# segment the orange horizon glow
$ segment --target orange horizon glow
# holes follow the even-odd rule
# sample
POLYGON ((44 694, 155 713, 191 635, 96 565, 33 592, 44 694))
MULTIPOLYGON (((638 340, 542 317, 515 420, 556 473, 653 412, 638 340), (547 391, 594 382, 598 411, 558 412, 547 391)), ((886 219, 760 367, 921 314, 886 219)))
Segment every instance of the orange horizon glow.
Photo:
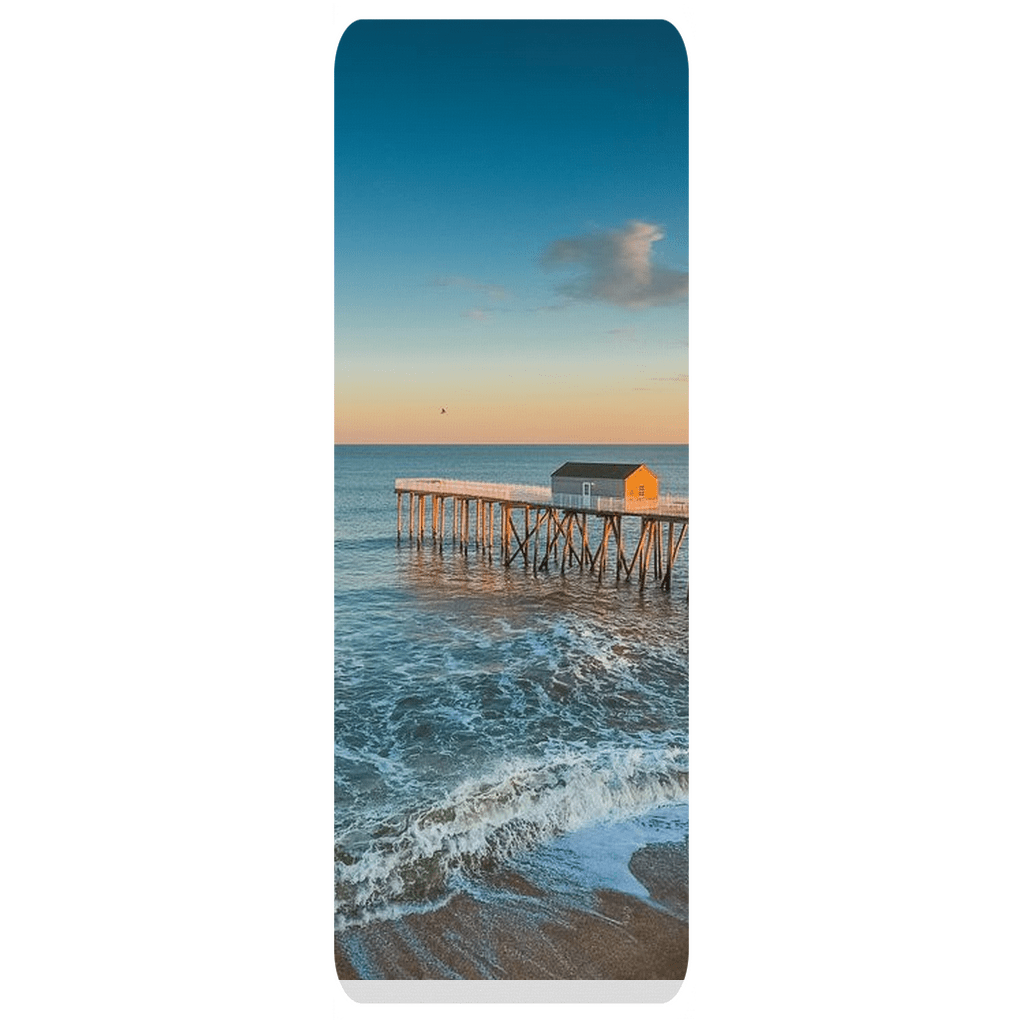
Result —
POLYGON ((492 366, 479 363, 441 371, 421 359, 408 359, 382 375, 355 358, 340 361, 336 371, 334 443, 340 444, 688 444, 689 396, 688 376, 671 376, 663 370, 652 368, 615 378, 605 367, 593 364, 575 373, 534 374, 524 367, 497 374, 492 366))
POLYGON ((450 403, 443 415, 438 404, 418 400, 385 404, 372 394, 339 394, 336 398, 334 444, 688 444, 688 395, 645 393, 641 395, 611 396, 606 400, 585 401, 576 396, 553 405, 535 397, 519 402, 483 397, 450 403))

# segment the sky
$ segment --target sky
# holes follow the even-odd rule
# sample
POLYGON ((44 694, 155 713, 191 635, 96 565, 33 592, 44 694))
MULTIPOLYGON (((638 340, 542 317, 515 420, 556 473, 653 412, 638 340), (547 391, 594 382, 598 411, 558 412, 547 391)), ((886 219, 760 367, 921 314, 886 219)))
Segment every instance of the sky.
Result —
POLYGON ((675 28, 663 21, 359 21, 348 27, 339 44, 335 72, 335 443, 688 443, 688 72, 684 44, 675 28))

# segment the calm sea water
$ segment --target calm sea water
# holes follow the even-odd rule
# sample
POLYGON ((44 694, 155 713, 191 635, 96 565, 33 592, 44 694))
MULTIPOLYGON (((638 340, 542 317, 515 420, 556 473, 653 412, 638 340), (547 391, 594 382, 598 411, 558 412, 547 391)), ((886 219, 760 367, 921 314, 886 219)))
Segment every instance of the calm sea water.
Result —
POLYGON ((405 539, 396 546, 395 478, 423 476, 548 485, 551 471, 565 461, 645 462, 660 477, 662 490, 688 497, 688 446, 339 446, 335 448, 335 522, 336 924, 337 930, 442 904, 460 890, 494 902, 509 896, 487 880, 505 869, 515 870, 548 891, 570 896, 606 886, 646 895, 626 868, 631 851, 648 842, 687 840, 688 743, 687 544, 676 559, 671 593, 583 574, 577 569, 538 574, 489 562, 474 549, 461 556, 447 542, 441 554, 428 541, 419 550, 405 539))

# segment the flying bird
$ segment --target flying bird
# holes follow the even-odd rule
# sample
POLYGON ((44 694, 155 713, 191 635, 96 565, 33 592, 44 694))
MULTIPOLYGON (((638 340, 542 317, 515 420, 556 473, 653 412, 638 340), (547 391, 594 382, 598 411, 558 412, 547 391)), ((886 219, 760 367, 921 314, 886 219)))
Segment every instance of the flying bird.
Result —
POLYGON ((441 409, 441 414, 445 414, 446 413, 446 409, 444 408, 441 409))

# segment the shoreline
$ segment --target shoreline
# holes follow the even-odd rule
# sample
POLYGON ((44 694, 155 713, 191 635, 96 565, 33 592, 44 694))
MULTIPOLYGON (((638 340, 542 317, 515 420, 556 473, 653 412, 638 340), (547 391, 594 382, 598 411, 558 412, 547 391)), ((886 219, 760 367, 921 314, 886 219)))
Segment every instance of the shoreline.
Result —
POLYGON ((677 980, 685 977, 688 955, 688 859, 686 842, 644 844, 629 859, 629 873, 649 892, 649 899, 608 888, 594 889, 587 906, 571 904, 561 895, 543 891, 518 873, 506 869, 486 879, 503 897, 494 904, 461 892, 442 908, 393 920, 355 926, 334 935, 337 976, 343 980, 418 980, 455 979, 508 980, 677 980))

